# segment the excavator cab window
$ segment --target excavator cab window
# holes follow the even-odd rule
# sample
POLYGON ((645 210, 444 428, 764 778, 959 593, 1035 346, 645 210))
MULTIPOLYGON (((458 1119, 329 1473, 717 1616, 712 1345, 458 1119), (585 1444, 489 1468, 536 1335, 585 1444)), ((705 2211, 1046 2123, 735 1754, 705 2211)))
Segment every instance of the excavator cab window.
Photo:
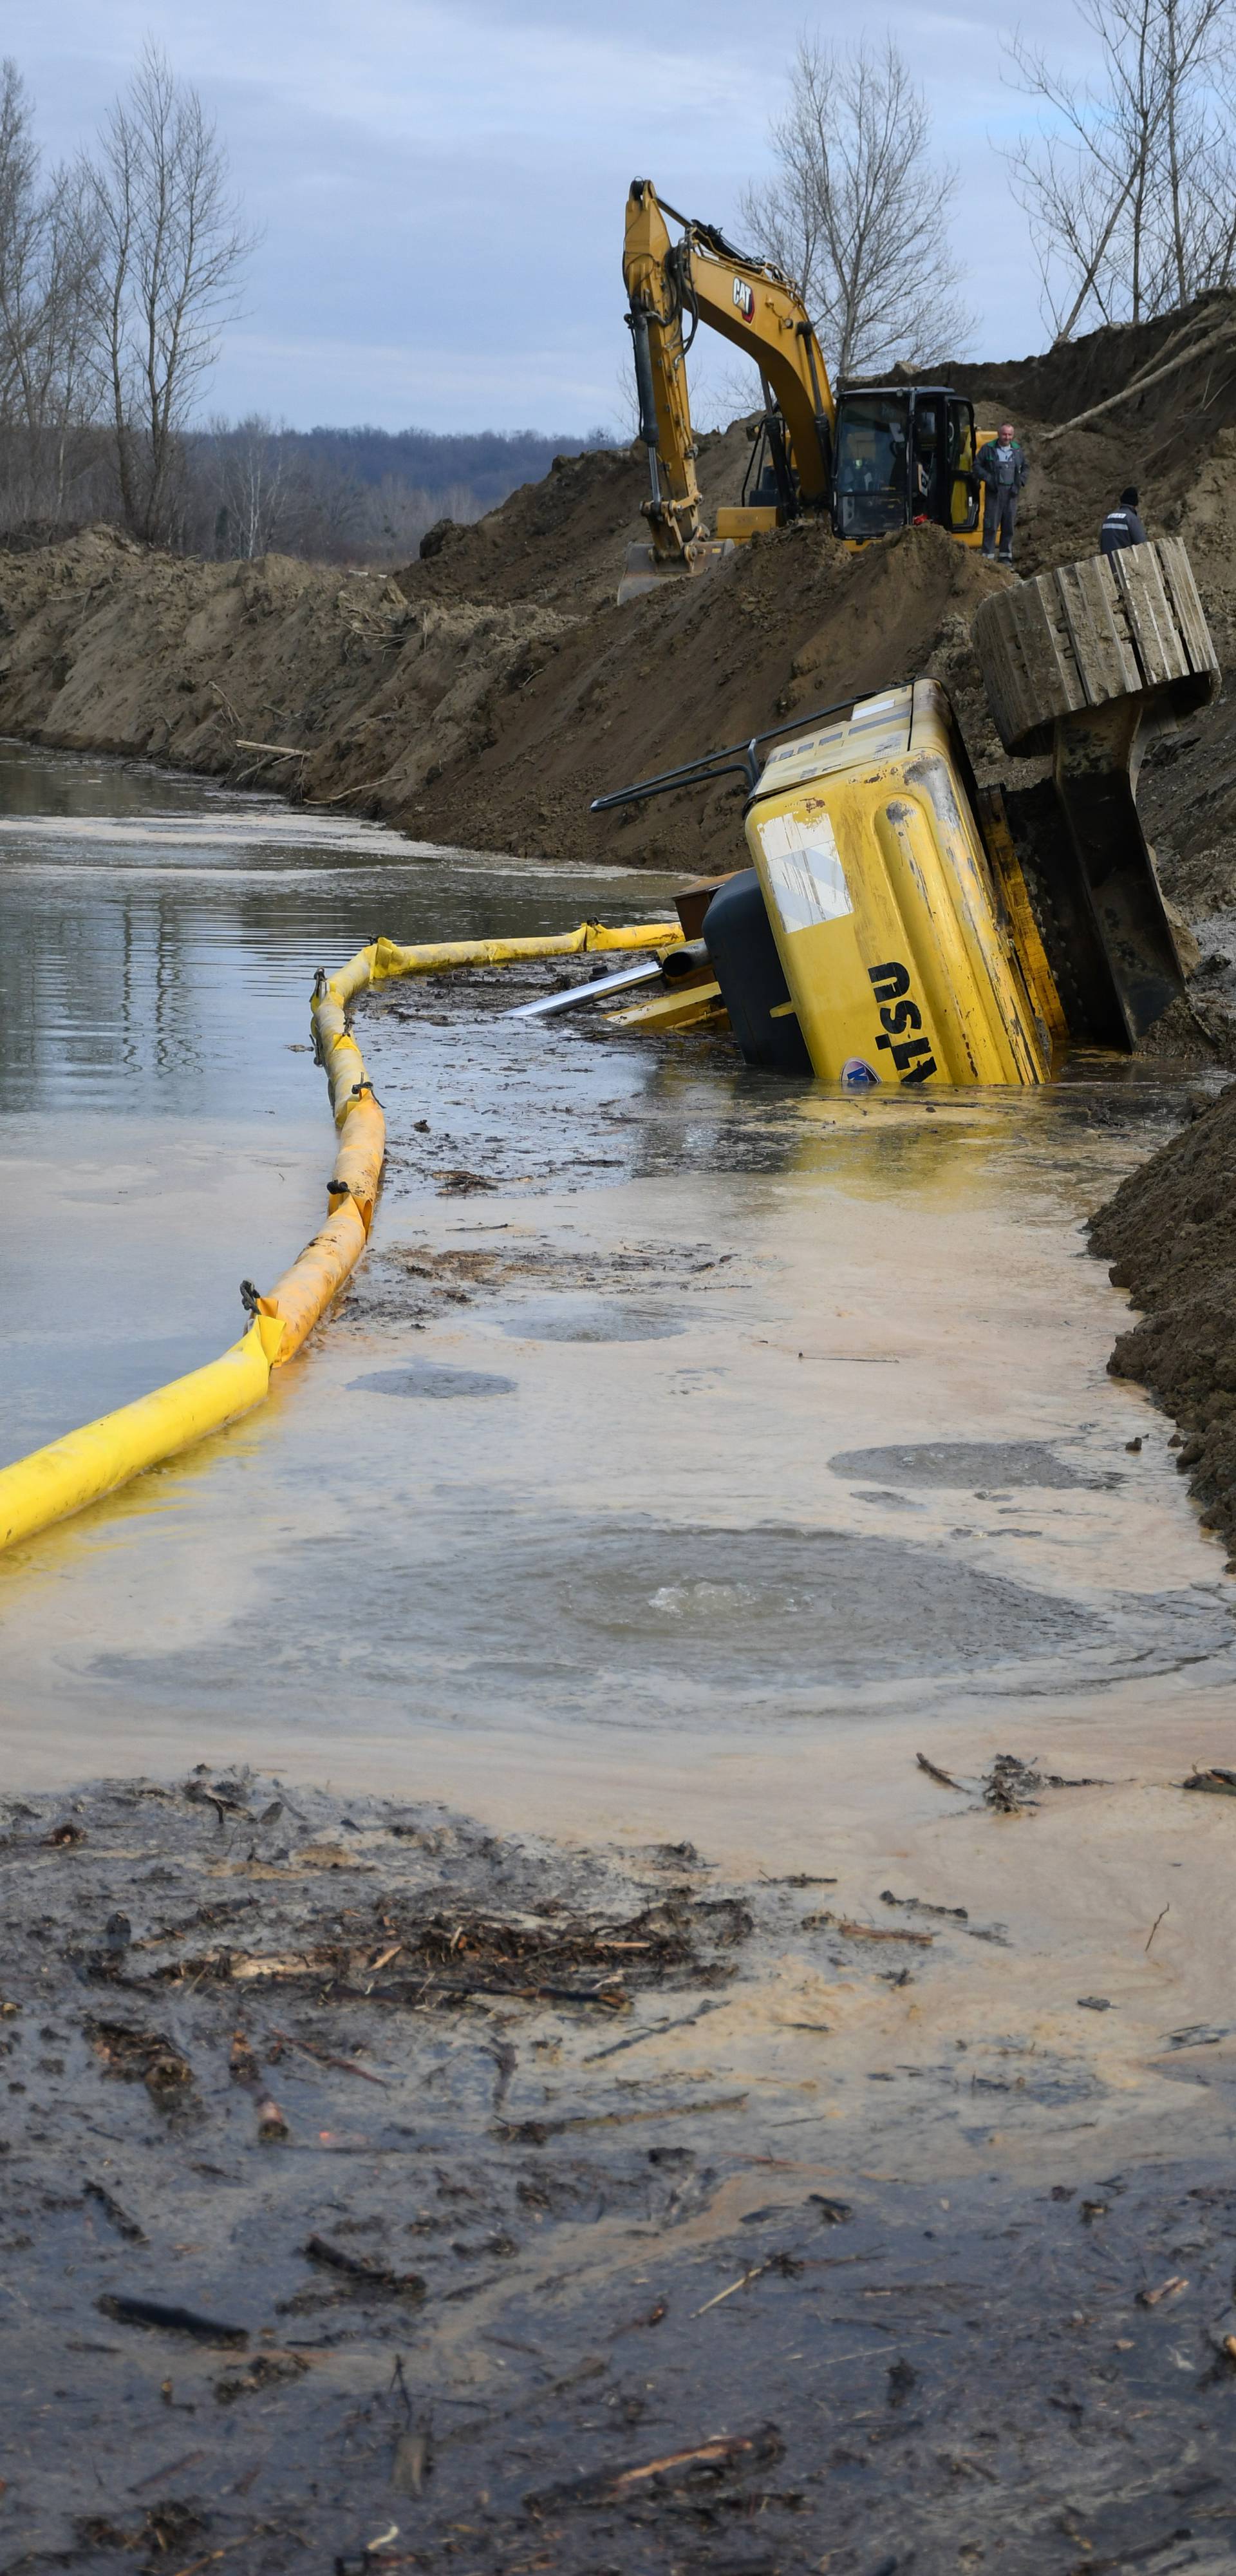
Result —
POLYGON ((783 522, 797 516, 799 505, 795 481, 787 454, 784 424, 780 412, 770 404, 758 426, 747 431, 753 443, 741 491, 741 504, 779 508, 783 522))
POLYGON ((838 410, 834 457, 834 522, 838 536, 854 539, 874 537, 904 525, 917 511, 909 508, 909 402, 904 393, 846 394, 838 410))

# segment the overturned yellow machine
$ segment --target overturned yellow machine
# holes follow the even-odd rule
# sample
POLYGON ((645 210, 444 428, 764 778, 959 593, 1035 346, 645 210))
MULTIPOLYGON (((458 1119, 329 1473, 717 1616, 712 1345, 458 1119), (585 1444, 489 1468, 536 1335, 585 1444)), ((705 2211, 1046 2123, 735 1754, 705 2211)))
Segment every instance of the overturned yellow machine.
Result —
MULTIPOLYGON (((947 692, 931 679, 833 708, 596 800, 594 811, 696 786, 736 772, 747 779, 745 830, 750 865, 694 891, 689 944, 663 966, 684 1017, 724 1011, 748 1063, 845 1084, 1035 1084, 1049 1077, 1066 1044, 1128 1052, 1184 991, 1184 974, 1136 807, 1137 770, 1147 741, 1216 694, 1219 669, 1183 544, 1166 540, 1064 568, 999 593, 981 608, 974 631, 994 716, 1008 749, 1051 755, 1051 776, 1028 791, 978 790, 947 692)), ((666 1009, 654 1000, 623 1007, 623 1025, 665 1025, 666 1009)))

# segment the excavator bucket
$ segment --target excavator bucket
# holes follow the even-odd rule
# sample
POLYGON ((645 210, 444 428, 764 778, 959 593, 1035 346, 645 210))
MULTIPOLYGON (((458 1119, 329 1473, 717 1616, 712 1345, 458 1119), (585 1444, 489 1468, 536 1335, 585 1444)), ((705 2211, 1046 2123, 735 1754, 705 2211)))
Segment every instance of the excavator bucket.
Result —
POLYGON ((1005 805, 1074 1042, 1128 1051, 1185 991, 1184 976, 1136 804, 1138 770, 1148 742, 1217 695, 1220 669, 1184 546, 1171 537, 1061 567, 984 602, 972 630, 991 709, 1006 750, 1052 758, 1052 780, 1041 787, 1005 790, 1005 805))
POLYGON ((659 557, 652 545, 635 542, 628 547, 624 572, 617 592, 617 604, 622 605, 653 589, 707 574, 724 558, 735 552, 733 539, 696 540, 684 555, 659 557))

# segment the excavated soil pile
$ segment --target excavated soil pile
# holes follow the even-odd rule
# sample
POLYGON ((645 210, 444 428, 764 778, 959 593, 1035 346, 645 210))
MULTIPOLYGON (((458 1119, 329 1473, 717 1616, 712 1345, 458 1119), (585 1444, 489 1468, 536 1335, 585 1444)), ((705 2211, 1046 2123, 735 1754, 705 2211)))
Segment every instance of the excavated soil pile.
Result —
MULTIPOLYGON (((597 793, 827 703, 935 670, 954 689, 981 776, 1008 771, 987 719, 968 632, 975 607, 1007 575, 925 527, 849 556, 820 527, 804 525, 755 542, 704 581, 669 585, 619 611, 614 599, 628 541, 641 536, 646 467, 641 449, 568 458, 473 526, 431 530, 424 557, 394 577, 351 575, 282 558, 217 565, 146 553, 105 529, 0 559, 0 728, 62 746, 142 755, 381 815, 421 838, 549 856, 696 866, 732 864, 740 854, 736 789, 590 821, 587 804, 597 793)), ((1046 433, 1162 355, 1180 325, 1106 331, 1042 359, 948 372, 977 398, 981 420, 1012 414, 1032 459, 1018 559, 1023 571, 1093 551, 1102 511, 1133 473, 1153 532, 1176 529, 1188 540, 1222 655, 1236 642, 1236 561, 1225 494, 1236 452, 1236 365, 1205 358, 1090 426, 1045 446, 1046 433)), ((1146 786, 1165 869, 1203 857, 1206 885, 1236 883, 1236 806, 1225 709, 1174 740, 1169 792, 1146 786)), ((700 470, 707 506, 738 495, 750 449, 743 424, 703 442, 700 470)))
MULTIPOLYGON (((349 579, 281 558, 220 567, 143 554, 109 532, 94 529, 58 549, 4 561, 0 582, 6 645, 0 679, 0 728, 62 746, 134 753, 384 815, 421 839, 569 858, 612 856, 629 862, 730 863, 738 845, 734 796, 590 824, 587 803, 595 794, 853 691, 870 691, 925 667, 944 631, 960 642, 983 595, 1005 577, 926 528, 854 558, 817 528, 787 531, 756 546, 715 578, 673 586, 620 611, 611 598, 624 553, 624 523, 612 526, 603 593, 582 607, 511 591, 521 559, 538 560, 526 530, 549 505, 545 486, 520 495, 509 547, 498 557, 498 532, 460 531, 439 556, 394 581, 349 579)), ((562 469, 586 524, 595 514, 598 481, 629 492, 631 477, 605 455, 562 469)), ((558 590, 573 601, 585 574, 578 563, 564 567, 558 590)))
POLYGON ((1189 1471, 1205 1525, 1215 1529, 1236 1550, 1236 1258, 1231 1219, 1236 1173, 1236 1088, 1234 1084, 1124 1183, 1092 1222, 1092 1247, 1112 1262, 1111 1277, 1144 1310, 1138 1322, 1117 1341, 1110 1366, 1114 1374, 1138 1380, 1172 1413, 1187 1434, 1178 1454, 1181 1470, 1189 1471))

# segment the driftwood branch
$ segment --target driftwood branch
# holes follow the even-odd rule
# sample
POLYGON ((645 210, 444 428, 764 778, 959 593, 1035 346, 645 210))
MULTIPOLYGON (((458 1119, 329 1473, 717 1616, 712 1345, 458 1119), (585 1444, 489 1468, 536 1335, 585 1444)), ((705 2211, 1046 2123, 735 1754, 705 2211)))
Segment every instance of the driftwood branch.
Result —
POLYGON ((1044 433, 1039 441, 1040 447, 1045 447, 1075 429, 1118 406, 1199 357, 1221 346, 1236 346, 1236 324, 1229 322, 1179 352, 1165 363, 1141 374, 1114 394, 1064 423, 1044 433))

